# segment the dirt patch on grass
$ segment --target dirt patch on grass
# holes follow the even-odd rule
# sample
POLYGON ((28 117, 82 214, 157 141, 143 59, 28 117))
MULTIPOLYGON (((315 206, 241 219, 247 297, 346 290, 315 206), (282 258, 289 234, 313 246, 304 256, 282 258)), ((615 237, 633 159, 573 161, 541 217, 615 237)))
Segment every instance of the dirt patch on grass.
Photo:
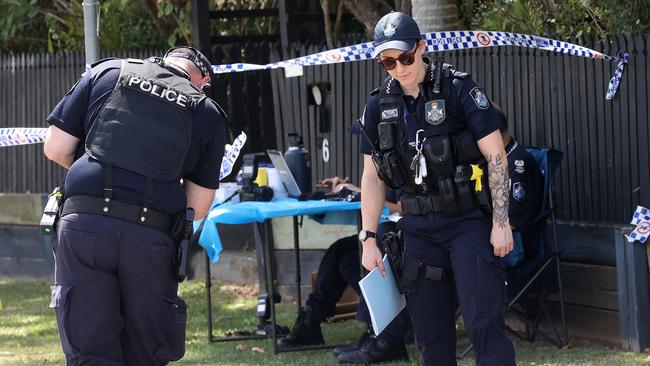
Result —
POLYGON ((240 285, 228 284, 224 284, 220 286, 220 291, 229 297, 237 297, 241 296, 250 297, 257 297, 259 294, 259 287, 256 285, 240 285))

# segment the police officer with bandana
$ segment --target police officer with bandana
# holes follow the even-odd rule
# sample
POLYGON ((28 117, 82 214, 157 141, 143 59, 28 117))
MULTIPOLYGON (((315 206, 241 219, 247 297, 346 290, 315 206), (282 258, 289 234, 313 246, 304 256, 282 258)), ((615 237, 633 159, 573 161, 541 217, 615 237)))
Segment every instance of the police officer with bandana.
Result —
POLYGON ((400 273, 400 287, 405 295, 423 365, 456 365, 455 309, 458 301, 466 329, 474 346, 477 365, 515 366, 514 347, 506 335, 504 322, 505 276, 502 259, 512 248, 513 242, 508 215, 509 180, 507 159, 500 133, 500 122, 484 90, 467 75, 423 56, 425 45, 417 25, 411 16, 393 11, 381 18, 375 28, 374 55, 389 75, 378 89, 372 93, 365 108, 360 152, 365 155, 362 179, 362 230, 359 236, 363 246, 362 263, 367 270, 377 267, 385 273, 375 234, 382 207, 385 186, 405 189, 400 201, 405 216, 396 224, 403 231, 405 256, 400 273), (492 217, 484 213, 485 205, 491 205, 492 217), (487 189, 492 196, 488 202, 487 189))
POLYGON ((68 365, 163 365, 182 358, 185 348, 186 305, 177 294, 178 280, 175 252, 187 207, 194 208, 195 220, 205 216, 218 184, 218 174, 224 150, 225 113, 201 89, 208 86, 212 76, 211 65, 206 57, 192 47, 181 47, 169 50, 164 58, 102 60, 92 66, 54 108, 47 120, 50 125, 44 147, 44 155, 68 170, 64 183, 64 201, 54 243, 56 269, 50 307, 54 308, 62 346, 68 365))

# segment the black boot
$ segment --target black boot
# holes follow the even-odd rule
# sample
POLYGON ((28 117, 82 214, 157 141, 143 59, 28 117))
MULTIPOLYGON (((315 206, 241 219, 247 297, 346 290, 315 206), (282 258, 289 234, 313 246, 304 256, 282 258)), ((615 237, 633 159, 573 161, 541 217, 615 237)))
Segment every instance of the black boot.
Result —
POLYGON ((320 324, 321 323, 320 314, 318 310, 305 306, 300 313, 295 323, 288 336, 278 341, 278 348, 281 349, 311 345, 321 345, 325 343, 322 335, 320 324))
POLYGON ((391 361, 404 360, 408 360, 408 355, 403 341, 398 341, 390 342, 384 339, 371 336, 365 344, 358 350, 340 354, 337 359, 340 363, 363 364, 371 364, 391 361))
POLYGON ((336 358, 340 354, 359 350, 364 344, 365 346, 366 341, 370 338, 371 334, 369 331, 365 331, 360 338, 353 342, 349 344, 342 345, 334 348, 333 353, 336 358))

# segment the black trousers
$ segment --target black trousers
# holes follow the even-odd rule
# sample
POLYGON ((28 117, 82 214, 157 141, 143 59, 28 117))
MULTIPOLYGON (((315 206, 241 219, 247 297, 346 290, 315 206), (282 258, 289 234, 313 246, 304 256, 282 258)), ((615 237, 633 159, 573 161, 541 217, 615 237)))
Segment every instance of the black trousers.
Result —
POLYGON ((422 279, 418 282, 415 292, 407 296, 407 307, 413 323, 415 336, 421 356, 421 365, 455 366, 456 339, 455 312, 458 303, 462 314, 465 327, 474 346, 477 366, 515 366, 514 347, 506 335, 504 317, 506 276, 501 259, 494 256, 490 242, 491 220, 476 210, 453 218, 443 214, 431 214, 424 216, 405 216, 396 225, 405 232, 405 253, 429 265, 453 269, 454 282, 440 282, 422 279))
MULTIPOLYGON (((319 310, 322 320, 334 315, 336 303, 340 298, 348 284, 356 291, 360 298, 356 319, 369 324, 371 323, 369 312, 362 296, 358 282, 360 278, 360 260, 359 243, 356 235, 339 239, 329 247, 319 265, 315 291, 309 295, 306 305, 319 310)), ((402 312, 380 335, 396 341, 403 340, 410 328, 410 320, 406 311, 402 312)), ((394 223, 385 223, 380 225, 377 233, 379 238, 384 233, 394 229, 394 223)))
POLYGON ((67 365, 163 365, 183 357, 185 349, 186 305, 177 295, 178 284, 172 271, 173 241, 168 235, 152 228, 114 218, 91 214, 68 214, 59 221, 54 247, 55 259, 55 277, 50 307, 55 309, 58 328, 67 365))

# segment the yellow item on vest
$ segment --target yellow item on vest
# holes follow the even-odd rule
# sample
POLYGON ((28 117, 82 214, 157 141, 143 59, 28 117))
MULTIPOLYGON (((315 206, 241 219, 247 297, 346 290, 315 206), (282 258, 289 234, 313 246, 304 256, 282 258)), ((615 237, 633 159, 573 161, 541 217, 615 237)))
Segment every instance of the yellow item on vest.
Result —
POLYGON ((478 192, 482 191, 482 181, 483 171, 479 166, 478 164, 470 164, 470 165, 472 169, 472 174, 470 178, 470 181, 475 181, 475 191, 478 192))

